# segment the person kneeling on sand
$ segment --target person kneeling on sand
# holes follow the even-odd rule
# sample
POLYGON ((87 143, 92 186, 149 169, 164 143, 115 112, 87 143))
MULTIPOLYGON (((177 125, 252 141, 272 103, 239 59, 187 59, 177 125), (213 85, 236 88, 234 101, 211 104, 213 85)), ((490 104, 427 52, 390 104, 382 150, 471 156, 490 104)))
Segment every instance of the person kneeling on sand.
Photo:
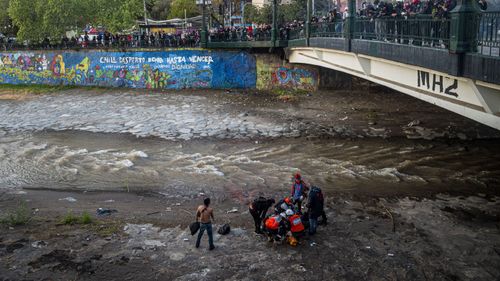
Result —
POLYGON ((196 248, 199 248, 201 239, 205 230, 207 230, 208 237, 209 243, 209 250, 213 250, 215 247, 213 243, 213 238, 212 225, 211 220, 215 221, 213 213, 213 209, 209 207, 210 203, 210 198, 204 199, 204 204, 199 206, 196 213, 196 221, 200 221, 200 228, 197 239, 196 244, 196 248))
POLYGON ((275 203, 275 200, 271 198, 267 199, 263 197, 257 197, 249 206, 249 212, 252 216, 254 220, 255 226, 255 232, 259 234, 263 234, 262 230, 261 229, 262 225, 262 221, 263 221, 267 214, 267 210, 275 203))
POLYGON ((283 212, 282 214, 276 215, 272 215, 268 217, 264 220, 264 227, 265 231, 268 236, 268 240, 269 242, 276 241, 282 241, 289 229, 289 225, 285 215, 283 212))

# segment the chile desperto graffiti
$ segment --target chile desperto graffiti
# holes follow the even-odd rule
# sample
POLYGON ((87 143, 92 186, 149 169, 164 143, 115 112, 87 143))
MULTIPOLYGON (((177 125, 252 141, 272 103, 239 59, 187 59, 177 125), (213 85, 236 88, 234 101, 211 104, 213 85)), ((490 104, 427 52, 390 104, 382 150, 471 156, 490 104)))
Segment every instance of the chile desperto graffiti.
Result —
POLYGON ((152 52, 28 52, 0 53, 0 83, 7 84, 37 84, 60 85, 72 85, 158 89, 211 88, 255 88, 256 82, 255 57, 245 52, 220 52, 185 50, 178 51, 152 52))

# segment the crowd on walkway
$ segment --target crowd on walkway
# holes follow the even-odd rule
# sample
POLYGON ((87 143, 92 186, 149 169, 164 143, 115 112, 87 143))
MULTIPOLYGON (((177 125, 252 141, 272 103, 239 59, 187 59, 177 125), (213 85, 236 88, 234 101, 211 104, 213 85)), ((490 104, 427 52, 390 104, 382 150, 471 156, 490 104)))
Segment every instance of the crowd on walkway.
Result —
POLYGON ((108 32, 104 32, 96 34, 90 34, 87 32, 80 36, 73 36, 71 37, 63 36, 59 42, 52 41, 48 38, 37 44, 25 44, 21 42, 17 42, 12 38, 0 38, 0 47, 5 50, 18 49, 49 49, 100 48, 166 48, 189 47, 195 47, 199 46, 200 40, 200 32, 197 30, 181 31, 174 33, 167 33, 162 31, 149 33, 113 34, 108 32))

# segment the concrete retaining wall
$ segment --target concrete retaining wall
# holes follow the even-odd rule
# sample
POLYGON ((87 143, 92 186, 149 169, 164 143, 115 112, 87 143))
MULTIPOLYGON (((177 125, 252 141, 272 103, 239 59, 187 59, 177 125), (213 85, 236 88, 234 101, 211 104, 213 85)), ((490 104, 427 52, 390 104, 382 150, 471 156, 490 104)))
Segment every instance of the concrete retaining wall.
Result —
POLYGON ((210 51, 200 50, 176 50, 174 51, 150 52, 102 52, 98 51, 80 52, 28 52, 0 53, 0 83, 13 84, 36 84, 98 86, 113 87, 148 88, 152 89, 213 88, 256 88, 256 61, 254 56, 245 52, 210 51))

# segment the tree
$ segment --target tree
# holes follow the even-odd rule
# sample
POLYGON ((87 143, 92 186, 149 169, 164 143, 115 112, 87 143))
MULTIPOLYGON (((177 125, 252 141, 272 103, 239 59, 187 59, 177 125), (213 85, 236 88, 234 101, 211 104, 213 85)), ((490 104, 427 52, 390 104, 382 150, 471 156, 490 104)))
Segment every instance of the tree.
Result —
POLYGON ((113 33, 122 31, 131 28, 135 25, 135 21, 143 17, 143 2, 140 0, 96 0, 99 9, 97 13, 97 22, 95 23, 105 26, 107 30, 113 33))
POLYGON ((259 13, 257 19, 256 17, 256 22, 259 23, 268 23, 268 24, 272 23, 272 6, 267 4, 260 8, 259 9, 259 13))
POLYGON ((246 5, 245 8, 245 20, 244 18, 245 23, 250 23, 257 22, 259 17, 259 10, 256 6, 252 5, 246 5))
POLYGON ((12 35, 17 33, 17 29, 14 25, 11 18, 8 13, 8 9, 10 2, 10 0, 0 0, 0 7, 2 7, 0 10, 0 33, 1 33, 7 36, 12 35))
POLYGON ((186 12, 186 17, 193 17, 200 14, 199 9, 196 4, 195 0, 173 0, 170 7, 169 18, 184 18, 186 12))
POLYGON ((162 20, 167 19, 169 13, 169 9, 171 4, 171 0, 155 0, 152 4, 150 8, 148 8, 149 11, 152 18, 156 20, 162 20))
POLYGON ((38 42, 42 40, 44 36, 41 29, 39 29, 43 20, 40 10, 40 0, 11 0, 9 4, 8 11, 9 16, 11 17, 14 24, 19 27, 19 30, 17 36, 20 40, 32 40, 38 42))

